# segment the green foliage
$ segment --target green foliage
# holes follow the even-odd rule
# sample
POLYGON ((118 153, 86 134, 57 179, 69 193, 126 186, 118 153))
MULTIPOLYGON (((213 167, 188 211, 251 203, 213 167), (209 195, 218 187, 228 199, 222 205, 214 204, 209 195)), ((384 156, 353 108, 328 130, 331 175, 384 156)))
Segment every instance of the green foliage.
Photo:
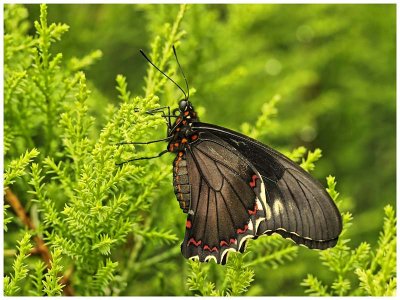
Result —
POLYGON ((8 205, 4 205, 3 208, 3 221, 4 231, 7 231, 8 229, 7 224, 11 222, 13 218, 11 217, 7 217, 7 208, 11 207, 8 205))
MULTIPOLYGON (((172 26, 168 23, 163 26, 162 31, 166 33, 164 39, 160 35, 156 35, 154 41, 151 45, 152 52, 150 56, 154 64, 158 66, 162 71, 165 67, 172 55, 172 49, 171 51, 173 45, 178 46, 180 43, 180 39, 184 36, 184 31, 179 29, 181 23, 186 9, 186 5, 182 5, 179 10, 174 23, 172 26), (162 52, 159 54, 157 53, 162 52)), ((148 96, 152 94, 160 92, 160 91, 165 84, 167 80, 163 75, 154 68, 148 68, 147 75, 145 79, 146 86, 145 87, 145 95, 148 96)))
POLYGON ((18 158, 10 162, 5 172, 4 177, 4 186, 5 188, 14 183, 16 179, 26 174, 25 169, 34 158, 39 155, 39 152, 34 148, 29 152, 27 151, 18 158))
POLYGON ((300 283, 306 273, 315 273, 302 281, 309 295, 392 295, 396 289, 395 264, 395 222, 393 209, 385 207, 385 224, 376 249, 362 239, 375 239, 381 201, 394 200, 394 133, 394 74, 395 48, 390 41, 394 31, 395 10, 390 6, 299 5, 295 7, 282 5, 86 5, 4 5, 4 187, 15 193, 35 228, 21 236, 21 224, 6 205, 4 209, 5 238, 4 281, 6 295, 59 295, 71 290, 77 295, 298 295, 303 292, 300 283), (353 197, 338 197, 335 178, 328 176, 328 191, 344 212, 350 207, 355 214, 343 213, 344 231, 336 248, 318 253, 298 246, 276 235, 251 241, 245 254, 232 254, 226 266, 188 262, 181 256, 179 244, 183 236, 185 215, 179 210, 171 185, 171 157, 115 165, 133 158, 155 156, 166 144, 134 145, 116 145, 122 142, 150 140, 164 138, 165 121, 159 114, 149 115, 146 111, 168 105, 174 108, 181 95, 179 90, 138 55, 137 49, 144 48, 153 62, 184 87, 171 46, 176 45, 181 63, 189 80, 191 99, 202 120, 239 130, 284 152, 319 179, 332 172, 340 179, 340 190, 353 197), (50 267, 31 251, 30 236, 44 239, 50 250, 50 267), (9 255, 16 246, 18 250, 15 260, 9 255), (381 87, 372 89, 371 79, 381 87), (319 161, 322 148, 325 158, 319 161), (319 254, 322 263, 315 263, 319 254))
POLYGON ((12 266, 14 274, 4 277, 4 294, 8 296, 16 295, 21 289, 21 282, 24 281, 29 271, 26 261, 32 248, 32 244, 30 242, 31 235, 27 231, 23 237, 21 241, 19 241, 17 246, 18 252, 12 266))
POLYGON ((193 291, 195 295, 208 296, 239 296, 245 294, 250 286, 251 283, 254 279, 254 271, 244 263, 244 257, 247 255, 241 255, 233 254, 230 258, 223 276, 219 277, 224 279, 221 283, 221 288, 217 289, 215 283, 208 280, 208 275, 210 272, 211 265, 207 264, 204 266, 197 261, 189 261, 189 264, 191 271, 187 279, 187 285, 190 291, 193 291))
POLYGON ((277 126, 277 124, 273 121, 272 117, 276 116, 278 111, 276 107, 278 103, 281 99, 281 95, 275 95, 271 100, 263 104, 261 109, 261 113, 256 122, 254 126, 252 126, 246 122, 241 125, 241 130, 244 134, 256 139, 260 138, 260 136, 266 135, 275 131, 277 126))
POLYGON ((290 152, 287 152, 287 150, 284 154, 289 158, 295 162, 299 163, 300 162, 307 151, 307 149, 303 146, 301 146, 295 149, 290 152))
POLYGON ((200 295, 205 296, 217 296, 220 294, 215 289, 215 283, 207 281, 208 274, 209 268, 210 270, 210 265, 206 265, 206 267, 202 268, 201 263, 197 261, 189 261, 191 272, 187 279, 187 285, 190 291, 194 291, 200 295))
POLYGON ((62 256, 61 258, 62 251, 59 249, 55 249, 52 253, 52 257, 51 266, 48 270, 48 272, 44 275, 44 279, 42 280, 43 286, 43 291, 45 295, 52 296, 61 296, 64 285, 59 283, 62 277, 58 275, 63 271, 63 267, 61 263, 62 256))
POLYGON ((30 291, 30 294, 34 296, 44 296, 43 292, 44 286, 43 287, 44 281, 44 270, 46 269, 46 265, 41 261, 37 261, 34 266, 33 268, 34 270, 33 274, 30 274, 34 288, 30 291))
MULTIPOLYGON (((95 133, 93 127, 95 120, 89 113, 88 103, 90 95, 84 73, 77 71, 100 57, 99 52, 95 52, 79 61, 75 58, 63 69, 62 55, 50 52, 53 45, 69 27, 62 24, 47 24, 47 5, 41 5, 40 21, 35 22, 36 33, 33 44, 25 44, 23 49, 33 57, 33 67, 14 60, 14 55, 8 55, 6 78, 9 79, 6 119, 9 129, 16 136, 24 131, 19 140, 20 145, 34 145, 43 151, 40 162, 32 164, 28 186, 23 181, 17 190, 27 189, 31 197, 25 198, 29 205, 35 204, 39 213, 39 231, 52 249, 52 266, 44 277, 40 276, 41 265, 36 265, 34 274, 30 278, 35 289, 29 292, 32 294, 60 295, 64 287, 59 282, 65 265, 74 265, 75 289, 77 293, 90 295, 111 293, 109 287, 119 264, 112 261, 111 254, 127 241, 128 235, 139 235, 159 245, 158 241, 176 242, 177 238, 170 230, 158 231, 149 229, 150 224, 144 223, 151 206, 153 194, 169 173, 163 165, 145 164, 125 164, 119 168, 115 164, 131 158, 133 152, 140 156, 153 152, 152 148, 136 150, 133 146, 121 147, 116 146, 117 141, 142 139, 164 122, 162 118, 144 113, 150 109, 158 107, 158 98, 154 96, 154 89, 161 89, 164 83, 159 76, 148 72, 147 98, 131 97, 123 76, 117 76, 118 91, 123 102, 99 134, 95 133), (24 71, 21 80, 26 80, 17 90, 12 65, 24 71), (35 109, 29 106, 21 108, 22 103, 29 103, 35 98, 35 109), (31 126, 10 122, 15 118, 31 126), (31 137, 43 132, 38 140, 31 137)), ((8 164, 5 175, 5 187, 15 183, 16 178, 26 174, 25 169, 40 152, 34 148, 8 164)), ((163 49, 169 49, 180 35, 178 18, 175 24, 163 37, 169 44, 163 49)), ((9 282, 9 293, 15 293, 20 276, 9 282)), ((165 63, 172 52, 164 50, 158 58, 165 63)), ((10 158, 20 150, 15 145, 8 153, 10 158)), ((8 41, 12 44, 16 34, 7 31, 8 41)), ((10 5, 7 10, 19 10, 23 7, 10 5)), ((18 273, 28 273, 28 269, 19 266, 18 273)), ((7 51, 22 51, 13 48, 7 44, 7 51)), ((17 12, 6 12, 12 16, 17 12)), ((155 48, 154 53, 158 53, 159 48, 155 48)))
POLYGON ((314 163, 319 160, 322 156, 322 150, 317 148, 313 151, 307 151, 307 150, 304 146, 300 146, 292 151, 293 152, 286 153, 289 158, 298 163, 299 163, 302 168, 308 172, 312 172, 315 168, 315 164, 314 163), (307 158, 303 158, 306 153, 307 152, 307 158))
POLYGON ((101 262, 96 274, 95 275, 93 280, 90 284, 90 289, 93 290, 100 291, 101 296, 102 295, 104 294, 108 291, 106 290, 111 283, 114 278, 114 274, 116 271, 118 264, 117 262, 113 262, 109 259, 107 259, 105 263, 101 262))
POLYGON ((256 267, 257 266, 262 266, 263 269, 276 269, 280 266, 291 261, 297 257, 298 253, 298 247, 291 242, 287 241, 283 239, 278 235, 273 235, 269 237, 263 237, 259 242, 249 245, 249 249, 251 252, 249 262, 247 262, 246 266, 256 267))
POLYGON ((166 230, 155 228, 149 231, 137 230, 134 229, 134 232, 139 235, 149 240, 149 242, 155 242, 155 241, 159 242, 163 242, 167 244, 168 245, 173 244, 178 241, 178 239, 176 235, 169 230, 166 230))
POLYGON ((389 205, 384 207, 385 215, 383 229, 380 234, 376 249, 371 254, 370 252, 366 253, 368 259, 367 264, 357 266, 355 272, 359 279, 360 283, 360 294, 378 296, 395 296, 397 287, 396 282, 397 281, 396 274, 396 218, 394 209, 389 205))
POLYGON ((309 151, 306 159, 303 158, 301 164, 300 164, 302 168, 309 172, 314 170, 315 168, 315 162, 322 157, 322 151, 319 149, 315 149, 313 152, 309 151))

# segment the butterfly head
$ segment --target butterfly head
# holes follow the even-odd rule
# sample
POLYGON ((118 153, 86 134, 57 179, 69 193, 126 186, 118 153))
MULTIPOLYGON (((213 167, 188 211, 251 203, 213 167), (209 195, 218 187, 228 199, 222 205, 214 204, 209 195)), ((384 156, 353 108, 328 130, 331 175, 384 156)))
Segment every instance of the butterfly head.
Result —
POLYGON ((193 110, 193 107, 191 103, 186 99, 182 99, 181 101, 180 99, 179 106, 179 110, 180 112, 191 111, 193 110))

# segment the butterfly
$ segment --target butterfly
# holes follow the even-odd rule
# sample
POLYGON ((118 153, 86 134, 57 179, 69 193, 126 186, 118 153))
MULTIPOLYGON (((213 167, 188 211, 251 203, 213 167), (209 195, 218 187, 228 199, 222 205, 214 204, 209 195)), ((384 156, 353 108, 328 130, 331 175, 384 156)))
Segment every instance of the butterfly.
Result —
POLYGON ((181 247, 181 251, 184 257, 205 262, 213 260, 219 264, 226 264, 229 252, 244 252, 248 241, 263 235, 277 234, 313 249, 326 249, 335 246, 342 229, 342 219, 337 207, 322 185, 298 165, 282 154, 268 146, 243 134, 216 125, 201 122, 194 107, 190 101, 188 84, 177 57, 175 47, 173 47, 175 57, 186 83, 187 93, 174 81, 162 71, 141 51, 142 55, 159 71, 182 90, 184 97, 171 115, 169 106, 167 115, 163 114, 167 121, 167 149, 155 157, 168 153, 176 155, 173 164, 173 185, 175 194, 181 209, 187 214, 186 229, 181 247), (176 118, 173 123, 170 118, 176 118))

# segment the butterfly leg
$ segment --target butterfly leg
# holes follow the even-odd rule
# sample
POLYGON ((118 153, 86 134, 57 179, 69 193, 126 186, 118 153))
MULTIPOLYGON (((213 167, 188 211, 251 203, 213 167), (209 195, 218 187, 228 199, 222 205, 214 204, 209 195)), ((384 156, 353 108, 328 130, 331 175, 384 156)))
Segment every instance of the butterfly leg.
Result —
POLYGON ((164 141, 169 141, 172 137, 173 136, 169 136, 169 137, 161 139, 145 142, 121 142, 114 144, 117 145, 127 145, 125 144, 134 145, 145 145, 154 143, 164 141))
MULTIPOLYGON (((145 111, 145 113, 153 115, 152 114, 165 110, 166 109, 168 109, 170 112, 170 107, 168 106, 163 106, 149 110, 145 111)), ((140 109, 139 108, 135 108, 134 111, 136 112, 140 112, 140 109)))
MULTIPOLYGON (((174 115, 171 115, 171 111, 170 106, 163 106, 157 108, 145 111, 146 115, 147 114, 153 115, 160 112, 162 113, 162 117, 166 119, 166 123, 169 129, 170 127, 171 129, 171 123, 170 118, 172 117, 176 117, 174 118, 178 117, 174 115), (166 115, 164 110, 167 109, 168 109, 168 114, 166 115)), ((140 109, 138 108, 134 108, 135 113, 136 112, 140 112, 140 109)))
POLYGON ((166 153, 170 152, 167 150, 163 150, 165 151, 160 152, 158 155, 149 157, 141 157, 132 159, 119 163, 115 164, 119 166, 124 164, 127 163, 134 161, 142 160, 146 160, 160 157, 166 153))
POLYGON ((157 108, 145 112, 152 115, 156 113, 161 112, 162 113, 162 117, 165 118, 167 126, 167 135, 169 135, 169 130, 170 130, 172 126, 171 121, 171 117, 177 118, 179 116, 174 113, 172 115, 171 112, 170 106, 164 106, 157 108), (167 109, 168 110, 168 114, 165 114, 165 109, 167 109))

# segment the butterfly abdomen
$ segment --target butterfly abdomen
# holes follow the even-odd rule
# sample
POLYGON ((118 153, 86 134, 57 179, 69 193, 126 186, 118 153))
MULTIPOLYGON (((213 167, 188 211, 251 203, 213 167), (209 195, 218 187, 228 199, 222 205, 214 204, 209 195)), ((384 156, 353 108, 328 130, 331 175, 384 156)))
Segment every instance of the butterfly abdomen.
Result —
POLYGON ((180 152, 174 161, 173 168, 173 179, 174 191, 180 206, 184 213, 186 213, 189 211, 191 195, 191 187, 189 183, 188 173, 187 168, 187 164, 184 153, 180 152))

